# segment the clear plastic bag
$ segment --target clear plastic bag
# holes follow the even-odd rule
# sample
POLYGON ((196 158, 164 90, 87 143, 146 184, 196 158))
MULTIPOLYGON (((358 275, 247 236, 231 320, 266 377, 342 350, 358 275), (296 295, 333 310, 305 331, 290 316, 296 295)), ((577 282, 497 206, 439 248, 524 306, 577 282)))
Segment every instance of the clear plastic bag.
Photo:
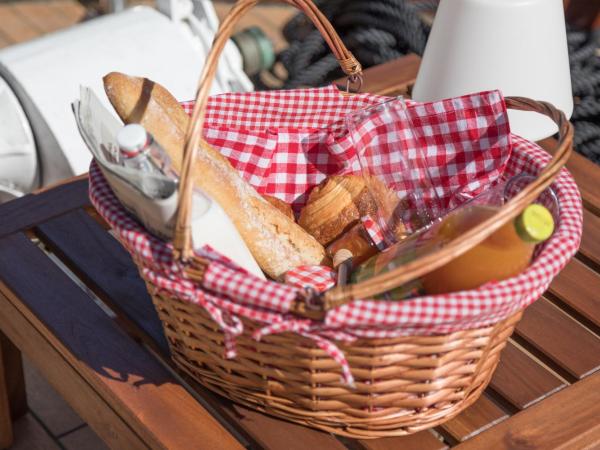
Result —
POLYGON ((377 207, 373 217, 380 229, 385 246, 392 245, 406 236, 429 225, 441 215, 440 203, 428 169, 423 151, 417 144, 404 100, 399 97, 353 113, 347 116, 346 125, 357 154, 357 159, 363 177, 377 207))

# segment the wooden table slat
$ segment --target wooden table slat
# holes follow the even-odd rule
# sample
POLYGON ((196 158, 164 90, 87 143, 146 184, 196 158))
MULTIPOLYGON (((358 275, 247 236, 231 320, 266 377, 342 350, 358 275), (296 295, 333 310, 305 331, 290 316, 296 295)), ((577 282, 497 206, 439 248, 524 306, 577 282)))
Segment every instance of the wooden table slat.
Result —
POLYGON ((573 153, 567 164, 567 167, 574 177, 576 181, 586 207, 600 215, 600 189, 598 189, 597 177, 598 175, 598 166, 579 153, 573 152, 573 153))
POLYGON ((509 417, 509 415, 484 393, 475 403, 457 416, 439 427, 456 442, 460 442, 470 438, 475 435, 509 417))
MULTIPOLYGON (((572 155, 567 163, 567 167, 575 179, 583 200, 585 206, 597 214, 600 214, 600 190, 598 187, 597 179, 599 167, 595 164, 580 154, 573 151, 572 155)), ((539 141, 539 145, 550 153, 553 154, 556 149, 556 141, 553 137, 539 141)))
POLYGON ((63 272, 22 234, 5 237, 0 240, 0 292, 9 300, 0 302, 8 308, 11 302, 32 324, 34 329, 43 335, 81 375, 117 412, 151 447, 187 448, 200 437, 207 448, 241 448, 240 443, 218 423, 216 419, 194 399, 185 390, 154 357, 122 331, 117 324, 108 316, 63 272))
MULTIPOLYGON (((75 210, 41 224, 36 229, 41 241, 48 245, 53 252, 103 300, 126 318, 138 331, 138 336, 148 343, 156 343, 165 358, 169 358, 169 352, 160 321, 144 284, 140 278, 136 267, 127 251, 94 220, 81 210, 75 210)), ((197 388, 198 394, 211 404, 217 402, 221 412, 227 416, 228 422, 241 429, 257 442, 269 448, 279 448, 283 438, 289 440, 292 447, 311 441, 315 446, 333 448, 342 447, 333 436, 269 417, 232 403, 213 394, 204 388, 197 388)))
POLYGON ((33 39, 39 35, 39 31, 29 24, 24 24, 23 19, 19 13, 14 10, 12 3, 4 3, 0 5, 0 22, 3 35, 12 43, 17 43, 33 39))
POLYGON ((48 4, 53 9, 55 10, 55 14, 59 17, 61 17, 64 24, 64 26, 74 24, 81 21, 85 19, 86 13, 86 9, 80 2, 72 0, 55 0, 48 4))
POLYGON ((5 357, 3 353, 3 349, 0 344, 0 448, 9 448, 13 443, 12 418, 10 412, 10 403, 8 387, 9 366, 4 364, 5 357))
MULTIPOLYGON (((421 59, 417 54, 409 54, 408 55, 370 68, 365 73, 362 91, 382 95, 394 96, 406 93, 408 86, 413 83, 416 78, 421 59)), ((345 85, 347 79, 343 78, 338 80, 338 84, 345 85)))
POLYGON ((13 43, 11 39, 4 33, 2 29, 0 29, 0 49, 4 47, 6 47, 12 44, 13 43))
POLYGON ((148 448, 141 438, 98 392, 82 377, 80 373, 46 337, 44 333, 33 327, 31 323, 11 301, 19 302, 17 298, 9 299, 0 292, 0 314, 3 320, 2 330, 13 343, 35 363, 36 368, 56 391, 60 395, 68 401, 70 405, 84 421, 88 422, 91 427, 105 443, 113 448, 125 448, 133 450, 148 448))
POLYGON ((74 209, 90 205, 88 194, 88 181, 86 177, 71 183, 66 183, 46 192, 38 194, 30 194, 2 205, 2 213, 0 223, 0 237, 23 230, 74 209))
POLYGON ((592 262, 597 265, 596 269, 600 268, 600 218, 589 211, 584 209, 583 216, 583 231, 581 245, 579 250, 580 254, 592 262))
POLYGON ((231 420, 236 422, 262 447, 266 449, 304 450, 309 449, 321 449, 342 450, 347 448, 332 435, 327 433, 302 426, 273 417, 227 401, 229 407, 223 408, 231 420))
POLYGON ((570 374, 576 379, 580 379, 585 376, 600 368, 600 338, 591 332, 546 299, 542 298, 528 307, 516 329, 516 333, 534 348, 570 374))
MULTIPOLYGON (((550 287, 550 291, 553 295, 572 308, 592 323, 596 327, 596 331, 600 329, 600 274, 591 269, 577 259, 573 259, 553 281, 550 287)), ((600 242, 600 233, 597 238, 600 242)))
POLYGON ((471 439, 455 447, 458 450, 471 450, 491 449, 496 450, 545 449, 597 449, 600 439, 600 372, 587 378, 551 396, 547 399, 519 413, 471 439))
POLYGON ((36 227, 37 235, 73 272, 105 302, 150 337, 152 342, 156 344, 164 354, 169 354, 168 344, 164 335, 161 321, 155 311, 145 284, 139 275, 138 271, 129 254, 118 241, 109 234, 93 219, 85 211, 78 209, 49 220, 36 227))
POLYGON ((10 368, 10 372, 6 381, 7 385, 7 390, 11 413, 11 417, 13 421, 28 413, 28 408, 24 372, 22 357, 21 353, 17 347, 0 331, 0 347, 2 355, 2 365, 10 368))
POLYGON ((448 448, 446 444, 437 438, 429 431, 423 431, 414 434, 400 437, 383 438, 371 440, 362 440, 358 441, 363 448, 367 450, 444 450, 448 448))
POLYGON ((502 352, 500 362, 491 380, 490 387, 518 409, 523 409, 566 386, 564 381, 538 363, 512 342, 509 342, 502 352))
POLYGON ((18 2, 12 3, 12 9, 20 19, 22 22, 22 26, 28 26, 35 29, 40 34, 48 33, 63 27, 64 23, 59 21, 54 9, 51 8, 48 3, 44 2, 45 3, 34 1, 22 1, 18 2))

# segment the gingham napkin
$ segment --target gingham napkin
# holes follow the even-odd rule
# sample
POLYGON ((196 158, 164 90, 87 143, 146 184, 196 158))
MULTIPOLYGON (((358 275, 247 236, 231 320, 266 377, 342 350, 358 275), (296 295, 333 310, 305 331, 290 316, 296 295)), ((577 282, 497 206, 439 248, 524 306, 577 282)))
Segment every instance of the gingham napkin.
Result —
MULTIPOLYGON (((375 136, 382 153, 370 162, 371 167, 387 184, 402 188, 396 177, 398 170, 398 153, 393 151, 401 142, 408 164, 414 167, 427 167, 432 181, 444 211, 458 194, 469 197, 497 179, 501 175, 510 156, 511 146, 508 122, 503 98, 497 90, 426 104, 408 104, 407 120, 392 122, 374 117, 367 124, 357 128, 352 137, 346 130, 344 119, 350 113, 376 105, 389 98, 368 94, 342 95, 336 86, 314 89, 226 94, 212 97, 208 104, 204 132, 206 140, 228 157, 232 164, 260 193, 277 197, 291 204, 297 212, 305 204, 309 190, 331 174, 359 173, 356 147, 372 143, 375 136)), ((187 102, 182 105, 190 114, 194 103, 187 102)), ((420 180, 404 180, 408 186, 420 180)), ((420 177, 422 173, 415 170, 414 177, 420 177)))

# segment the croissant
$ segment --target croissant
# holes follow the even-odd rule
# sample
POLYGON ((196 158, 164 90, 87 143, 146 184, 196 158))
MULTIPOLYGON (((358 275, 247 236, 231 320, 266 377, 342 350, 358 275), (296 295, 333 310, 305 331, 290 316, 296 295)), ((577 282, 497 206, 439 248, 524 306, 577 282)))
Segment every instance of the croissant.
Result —
POLYGON ((331 176, 311 191, 307 203, 301 211, 298 223, 322 245, 327 245, 352 227, 363 215, 376 213, 376 207, 373 199, 366 187, 364 178, 354 175, 331 176))

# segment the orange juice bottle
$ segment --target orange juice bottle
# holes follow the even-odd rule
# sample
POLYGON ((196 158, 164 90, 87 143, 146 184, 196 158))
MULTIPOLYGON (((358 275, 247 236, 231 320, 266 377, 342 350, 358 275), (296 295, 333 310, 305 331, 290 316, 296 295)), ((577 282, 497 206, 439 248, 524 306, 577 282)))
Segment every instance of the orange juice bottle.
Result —
MULTIPOLYGON (((488 282, 504 280, 522 272, 530 263, 536 244, 542 242, 550 237, 554 229, 554 222, 551 214, 543 205, 531 204, 515 219, 507 223, 482 242, 443 266, 415 280, 375 297, 381 299, 398 300, 421 294, 441 294, 476 288, 488 282)), ((453 211, 440 221, 377 254, 358 266, 351 275, 351 282, 356 283, 399 268, 418 258, 442 249, 446 245, 496 213, 500 207, 484 203, 480 204, 473 202, 453 211)))
MULTIPOLYGON (((443 266, 424 276, 422 280, 424 291, 429 294, 447 293, 476 288, 488 282, 503 280, 517 275, 526 269, 530 262, 536 245, 550 237, 554 229, 553 217, 546 208, 538 204, 531 204, 515 220, 507 223, 478 245, 443 266)), ((442 240, 451 240, 497 213, 498 208, 484 205, 471 205, 448 216, 442 223, 438 233, 442 240)))

